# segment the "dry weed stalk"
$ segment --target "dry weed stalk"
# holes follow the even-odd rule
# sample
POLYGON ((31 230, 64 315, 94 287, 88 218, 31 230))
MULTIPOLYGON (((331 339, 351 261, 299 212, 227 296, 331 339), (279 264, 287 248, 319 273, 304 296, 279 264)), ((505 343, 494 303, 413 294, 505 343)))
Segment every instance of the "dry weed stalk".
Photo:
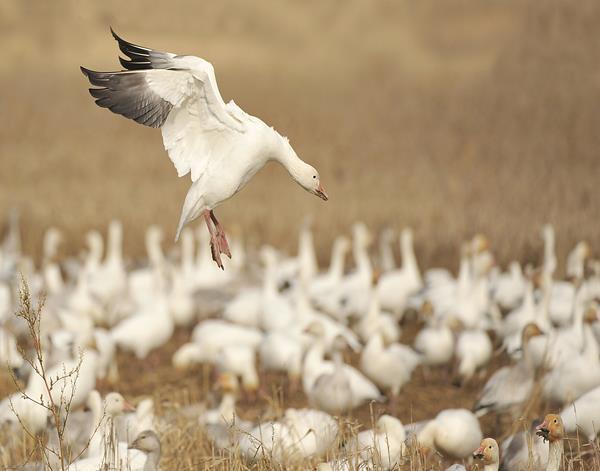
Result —
POLYGON ((72 369, 67 370, 64 364, 61 373, 51 376, 48 371, 42 343, 41 324, 42 313, 45 301, 45 295, 40 298, 37 307, 33 304, 30 292, 26 281, 22 278, 19 294, 20 304, 19 310, 15 313, 16 317, 23 320, 27 327, 27 332, 33 347, 33 356, 28 355, 24 350, 20 349, 21 355, 31 368, 32 372, 40 378, 43 390, 39 397, 33 397, 31 393, 22 387, 12 370, 8 371, 22 399, 38 406, 45 410, 54 426, 58 443, 56 448, 49 445, 42 434, 32 432, 16 409, 12 399, 10 399, 10 407, 26 435, 30 437, 35 444, 33 451, 27 455, 29 460, 37 450, 42 454, 44 466, 52 470, 58 464, 60 470, 65 471, 70 463, 81 456, 89 445, 89 441, 83 450, 73 459, 69 459, 65 433, 83 358, 81 351, 76 364, 72 369))

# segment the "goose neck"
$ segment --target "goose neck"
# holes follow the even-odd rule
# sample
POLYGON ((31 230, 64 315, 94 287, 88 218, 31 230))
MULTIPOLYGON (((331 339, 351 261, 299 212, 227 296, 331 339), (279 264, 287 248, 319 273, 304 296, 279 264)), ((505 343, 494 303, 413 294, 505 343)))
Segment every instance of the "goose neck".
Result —
POLYGON ((160 453, 160 449, 159 449, 146 454, 147 455, 147 459, 143 469, 143 471, 158 471, 159 469, 160 453))
POLYGON ((405 271, 409 270, 417 274, 419 273, 418 267, 414 250, 412 235, 409 233, 402 235, 401 242, 401 251, 403 268, 405 271))
POLYGON ((548 460, 547 471, 558 471, 561 465, 564 448, 564 444, 562 439, 558 439, 550 442, 549 447, 549 453, 548 460))
POLYGON ((345 248, 340 244, 336 244, 334 247, 331 260, 329 271, 329 275, 333 278, 337 280, 341 279, 344 269, 345 248))

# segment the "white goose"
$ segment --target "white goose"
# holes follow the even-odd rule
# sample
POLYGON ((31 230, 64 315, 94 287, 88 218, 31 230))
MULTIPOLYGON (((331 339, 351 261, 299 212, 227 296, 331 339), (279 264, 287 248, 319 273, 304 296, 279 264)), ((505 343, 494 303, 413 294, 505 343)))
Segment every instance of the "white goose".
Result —
POLYGON ((379 262, 381 270, 385 273, 390 272, 396 268, 396 265, 394 257, 393 250, 391 245, 394 239, 394 231, 390 228, 386 228, 380 233, 379 246, 379 262))
POLYGON ((244 345, 256 349, 263 338, 263 334, 257 329, 241 326, 220 320, 216 319, 209 319, 201 322, 195 327, 192 333, 192 341, 181 346, 175 353, 172 358, 173 365, 177 368, 184 369, 194 364, 205 362, 214 364, 217 360, 219 353, 224 346, 231 345, 244 345))
POLYGON ((548 461, 548 447, 544 442, 543 438, 536 434, 536 427, 542 422, 541 419, 533 421, 529 430, 520 431, 510 436, 503 441, 501 446, 502 460, 502 469, 507 471, 515 469, 532 469, 538 471, 544 470, 548 461))
POLYGON ((462 381, 467 381, 471 379, 476 370, 487 364, 491 358, 493 349, 491 341, 487 333, 482 330, 466 330, 461 332, 456 343, 456 356, 459 362, 458 369, 458 373, 462 381))
POLYGON ((174 330, 174 322, 169 310, 169 305, 164 286, 165 282, 161 274, 156 272, 155 277, 157 289, 153 294, 148 296, 135 314, 123 320, 111 330, 111 336, 116 344, 121 348, 133 352, 137 358, 142 359, 146 357, 150 351, 163 345, 170 339, 174 330))
POLYGON ((389 314, 381 311, 379 296, 376 290, 372 290, 368 309, 366 313, 353 328, 359 335, 363 342, 368 342, 370 338, 377 334, 381 334, 386 342, 396 342, 400 339, 401 331, 396 319, 389 314))
POLYGON ((400 235, 401 242, 402 266, 399 270, 394 270, 384 273, 380 278, 376 290, 379 296, 382 308, 389 311, 393 312, 397 315, 401 315, 406 308, 409 297, 420 290, 423 286, 422 280, 414 252, 412 231, 409 229, 404 229, 400 235))
POLYGON ((398 395, 403 385, 407 383, 410 379, 413 371, 420 362, 420 356, 408 346, 398 343, 394 343, 385 347, 384 346, 381 334, 377 333, 372 336, 361 353, 360 363, 360 367, 363 372, 381 388, 390 388, 393 395, 398 395))
POLYGON ((261 423, 249 432, 240 436, 239 448, 243 456, 252 461, 263 458, 267 458, 280 465, 293 465, 305 460, 318 457, 324 454, 334 445, 338 432, 338 426, 336 422, 331 416, 324 412, 308 409, 287 409, 282 419, 278 421, 261 423))
POLYGON ((277 260, 275 251, 270 247, 264 247, 261 251, 261 257, 265 264, 265 271, 263 284, 262 303, 259 315, 260 325, 265 331, 283 330, 289 328, 295 320, 295 313, 290 300, 278 292, 275 275, 277 260))
POLYGON ((465 409, 448 409, 439 413, 434 419, 427 422, 423 428, 417 433, 417 441, 421 447, 426 451, 430 449, 434 449, 448 456, 459 458, 465 458, 471 455, 481 441, 483 437, 479 423, 475 415, 471 412, 465 409))
POLYGON ((565 407, 560 414, 563 421, 564 427, 567 433, 576 433, 578 429, 582 431, 584 435, 588 438, 590 442, 593 442, 600 431, 600 409, 597 407, 600 402, 600 386, 596 387, 581 396, 571 404, 565 407))
POLYGON ((497 442, 492 438, 486 438, 482 440, 478 449, 474 451, 473 455, 475 459, 479 459, 484 463, 483 471, 498 471, 499 467, 500 460, 499 447, 497 442))
POLYGON ((585 261, 591 254, 591 249, 589 244, 585 241, 579 241, 569 254, 567 258, 566 269, 567 276, 575 280, 580 280, 584 278, 585 272, 585 261))
POLYGON ((346 320, 350 315, 363 313, 367 310, 371 289, 373 272, 371 263, 368 252, 368 248, 371 242, 371 237, 367 228, 363 223, 356 223, 353 227, 353 255, 356 266, 355 271, 344 277, 339 284, 337 289, 333 291, 326 297, 319 299, 319 307, 332 316, 340 320, 346 320))
POLYGON ((422 315, 426 317, 428 325, 420 330, 414 341, 414 348, 421 356, 422 364, 429 366, 438 366, 446 364, 451 360, 454 352, 455 340, 454 335, 450 327, 446 324, 446 320, 441 317, 436 317, 432 310, 432 305, 427 302, 422 307, 422 315))
POLYGON ((220 253, 231 256, 225 234, 214 213, 214 208, 237 193, 268 161, 275 160, 281 163, 300 186, 323 199, 327 200, 318 172, 298 157, 287 140, 259 119, 247 114, 232 102, 225 104, 218 89, 213 67, 210 63, 198 57, 166 53, 135 45, 120 38, 113 32, 121 50, 130 60, 120 60, 125 70, 118 72, 95 72, 81 67, 82 71, 96 88, 89 90, 98 105, 148 126, 161 128, 165 147, 180 176, 191 173, 193 183, 186 197, 177 230, 176 239, 184 225, 203 215, 211 236, 211 246, 215 262, 222 268, 220 253))
POLYGON ((292 257, 281 260, 277 263, 277 267, 274 276, 278 287, 295 284, 293 283, 298 279, 307 285, 318 272, 318 268, 310 222, 310 218, 307 219, 300 228, 298 246, 298 253, 296 257, 292 257))
POLYGON ((91 292, 105 305, 110 305, 125 293, 127 286, 127 276, 123 259, 122 250, 123 229, 120 221, 110 221, 108 232, 108 240, 105 260, 92 275, 90 282, 91 292))
POLYGON ((321 275, 318 275, 311 281, 308 289, 310 297, 318 305, 320 304, 319 299, 326 297, 332 292, 338 289, 342 279, 344 271, 344 260, 350 247, 350 242, 347 237, 340 236, 335 239, 332 250, 329 270, 321 275))
POLYGON ((519 262, 514 261, 509 264, 508 272, 500 274, 495 280, 492 287, 493 293, 493 298, 503 309, 515 309, 523 298, 525 291, 526 282, 519 262))
MULTIPOLYGON (((583 343, 583 351, 574 351, 570 354, 565 355, 561 362, 556 365, 550 372, 545 375, 542 381, 543 386, 542 391, 544 396, 549 400, 563 404, 572 401, 600 384, 600 348, 589 324, 598 320, 597 308, 587 309, 583 332, 584 336, 583 343)), ((549 349, 555 348, 550 344, 549 349)))
POLYGON ((357 436, 349 441, 344 447, 351 456, 357 455, 358 461, 356 469, 381 469, 386 470, 395 469, 400 463, 402 457, 406 452, 406 448, 405 444, 406 434, 404 427, 400 420, 390 415, 382 415, 377 421, 374 429, 359 432, 357 436))
POLYGON ((564 444, 563 440, 565 436, 565 432, 561 417, 555 414, 547 414, 541 424, 536 427, 537 434, 549 441, 548 463, 547 464, 546 471, 558 471, 562 466, 564 448, 564 444))
POLYGON ((384 398, 380 393, 376 385, 368 379, 359 371, 350 365, 344 363, 339 350, 344 342, 342 338, 338 337, 335 342, 337 347, 334 353, 334 362, 323 360, 324 352, 323 340, 318 338, 308 350, 304 358, 302 382, 304 391, 310 402, 324 410, 340 411, 354 408, 369 400, 375 400, 382 401, 384 398))
POLYGON ((516 365, 502 367, 493 374, 486 383, 475 406, 475 410, 478 416, 484 415, 491 411, 503 411, 507 409, 515 409, 529 399, 534 386, 534 380, 535 366, 532 359, 529 344, 531 339, 542 334, 537 324, 529 324, 523 329, 522 336, 523 355, 516 365))

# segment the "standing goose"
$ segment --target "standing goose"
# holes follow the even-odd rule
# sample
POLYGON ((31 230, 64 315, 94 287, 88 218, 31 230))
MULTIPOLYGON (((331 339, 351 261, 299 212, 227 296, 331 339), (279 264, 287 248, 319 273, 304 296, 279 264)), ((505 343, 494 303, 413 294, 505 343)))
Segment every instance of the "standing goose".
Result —
POLYGON ((119 58, 125 70, 115 72, 97 72, 81 67, 82 72, 95 87, 89 90, 97 105, 147 126, 161 128, 164 145, 180 177, 191 173, 192 184, 186 196, 176 234, 176 241, 183 226, 202 215, 211 236, 211 249, 214 261, 222 268, 221 254, 232 257, 224 230, 214 214, 214 208, 237 193, 271 159, 281 163, 300 186, 323 199, 328 199, 317 171, 298 157, 287 140, 258 118, 248 115, 231 100, 227 105, 220 96, 212 64, 198 57, 161 52, 127 42, 111 31, 122 53, 130 60, 119 58))
POLYGON ((535 323, 530 323, 523 329, 522 336, 523 354, 521 359, 514 365, 502 367, 491 376, 485 385, 475 406, 475 412, 479 418, 489 412, 501 412, 507 410, 514 412, 529 399, 534 387, 535 366, 531 355, 529 342, 533 337, 543 334, 535 323))
POLYGON ((545 440, 549 440, 549 455, 546 471, 558 471, 561 467, 564 449, 563 437, 564 439, 565 433, 562 420, 560 416, 555 414, 547 414, 541 424, 536 427, 537 435, 541 436, 545 440))

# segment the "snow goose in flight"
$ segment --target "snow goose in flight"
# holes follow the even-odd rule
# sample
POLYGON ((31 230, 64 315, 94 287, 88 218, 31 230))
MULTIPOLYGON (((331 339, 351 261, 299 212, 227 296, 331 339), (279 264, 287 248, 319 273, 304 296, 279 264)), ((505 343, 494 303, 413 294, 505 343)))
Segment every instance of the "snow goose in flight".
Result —
POLYGON ((115 72, 98 72, 81 67, 82 71, 94 87, 89 92, 95 99, 96 104, 147 126, 161 128, 164 145, 180 176, 191 173, 192 183, 184 202, 176 237, 176 241, 183 226, 202 215, 210 232, 213 260, 222 268, 221 254, 231 255, 224 231, 213 211, 215 207, 235 194, 270 160, 280 161, 295 181, 305 189, 323 199, 328 199, 316 170, 298 157, 287 140, 258 118, 248 115, 231 100, 227 105, 220 96, 212 64, 198 57, 161 52, 127 42, 111 31, 122 53, 130 60, 119 58, 125 70, 115 72))

